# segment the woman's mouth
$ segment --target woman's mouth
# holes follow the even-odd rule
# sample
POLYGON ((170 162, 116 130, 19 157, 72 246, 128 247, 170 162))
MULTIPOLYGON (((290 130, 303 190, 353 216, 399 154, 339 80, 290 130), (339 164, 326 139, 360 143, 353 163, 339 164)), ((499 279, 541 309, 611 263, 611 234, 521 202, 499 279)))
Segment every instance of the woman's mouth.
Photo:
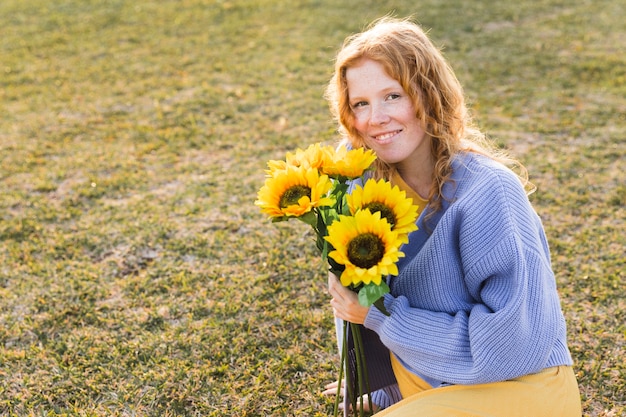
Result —
POLYGON ((373 135, 373 139, 379 142, 385 142, 389 140, 396 135, 402 131, 400 130, 394 130, 396 131, 387 132, 377 135, 373 135))

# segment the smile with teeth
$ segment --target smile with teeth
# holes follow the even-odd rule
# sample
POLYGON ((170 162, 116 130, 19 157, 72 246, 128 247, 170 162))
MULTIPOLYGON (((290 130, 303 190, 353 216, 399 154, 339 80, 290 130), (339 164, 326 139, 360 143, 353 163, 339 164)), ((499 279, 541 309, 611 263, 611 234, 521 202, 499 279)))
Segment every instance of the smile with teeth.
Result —
POLYGON ((388 132, 378 135, 374 136, 374 139, 378 141, 383 141, 389 139, 394 136, 401 131, 399 130, 395 130, 397 131, 388 132))

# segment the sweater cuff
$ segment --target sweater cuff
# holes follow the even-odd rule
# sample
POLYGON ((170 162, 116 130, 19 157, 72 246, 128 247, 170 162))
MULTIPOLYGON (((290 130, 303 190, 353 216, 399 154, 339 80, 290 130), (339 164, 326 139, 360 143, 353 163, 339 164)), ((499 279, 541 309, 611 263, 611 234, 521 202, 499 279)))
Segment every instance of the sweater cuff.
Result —
MULTIPOLYGON (((377 333, 379 329, 383 326, 385 320, 389 317, 379 310, 376 306, 372 305, 370 308, 368 313, 363 324, 365 327, 377 333)), ((384 294, 384 304, 386 308, 391 315, 390 307, 394 298, 389 294, 384 294)))

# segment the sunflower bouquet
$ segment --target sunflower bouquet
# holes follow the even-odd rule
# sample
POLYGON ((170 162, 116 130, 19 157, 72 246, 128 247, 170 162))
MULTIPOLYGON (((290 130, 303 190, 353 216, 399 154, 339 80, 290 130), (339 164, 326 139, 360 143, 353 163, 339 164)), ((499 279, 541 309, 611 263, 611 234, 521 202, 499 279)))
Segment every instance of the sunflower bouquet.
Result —
MULTIPOLYGON (((377 157, 371 150, 326 146, 315 144, 304 150, 299 149, 286 155, 285 160, 268 160, 267 177, 257 196, 256 205, 275 222, 286 221, 295 218, 311 226, 316 236, 316 244, 324 260, 328 262, 330 271, 339 277, 342 284, 358 293, 359 303, 365 306, 375 306, 388 315, 383 303, 383 296, 390 291, 384 277, 398 274, 397 261, 404 256, 399 247, 408 242, 408 234, 416 229, 417 208, 405 192, 385 180, 368 179, 363 184, 363 179, 377 157)), ((344 337, 339 380, 341 381, 346 357, 348 324, 353 337, 357 369, 359 392, 368 392, 368 388, 361 385, 368 381, 363 348, 360 339, 360 328, 352 323, 344 323, 344 337)), ((348 390, 353 409, 356 413, 356 396, 348 390)), ((362 414, 363 400, 361 396, 361 404, 358 408, 362 414)), ((337 416, 338 395, 334 410, 337 416)))

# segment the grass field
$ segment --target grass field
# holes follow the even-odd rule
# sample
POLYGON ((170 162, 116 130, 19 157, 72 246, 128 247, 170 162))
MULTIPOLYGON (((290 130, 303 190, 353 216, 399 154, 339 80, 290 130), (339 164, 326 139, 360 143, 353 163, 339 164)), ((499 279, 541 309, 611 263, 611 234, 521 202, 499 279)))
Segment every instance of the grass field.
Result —
POLYGON ((338 362, 323 268, 307 230, 300 223, 271 225, 253 205, 267 159, 281 159, 285 152, 336 137, 323 95, 335 52, 344 38, 375 18, 393 11, 399 16, 414 14, 444 50, 465 87, 477 121, 490 136, 522 158, 539 190, 531 197, 548 233, 585 416, 626 416, 626 228, 624 162, 626 142, 626 5, 616 0, 422 1, 140 0, 2 0, 0 10, 0 416, 328 416, 333 404, 319 394, 324 384, 336 378, 338 362))

